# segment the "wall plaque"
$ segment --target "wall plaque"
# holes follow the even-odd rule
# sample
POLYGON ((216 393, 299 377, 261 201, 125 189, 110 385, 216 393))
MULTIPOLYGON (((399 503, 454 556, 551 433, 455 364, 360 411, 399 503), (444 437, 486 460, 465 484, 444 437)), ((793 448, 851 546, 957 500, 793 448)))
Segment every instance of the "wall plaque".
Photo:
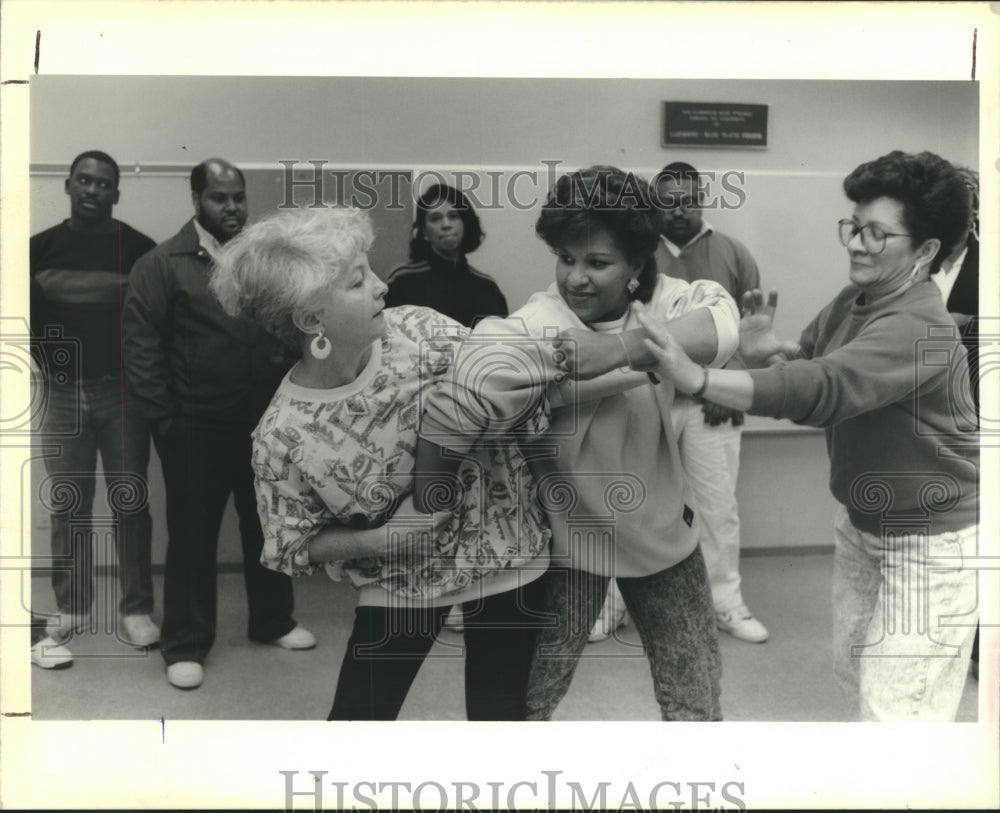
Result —
POLYGON ((663 127, 662 146, 763 147, 767 146, 767 116, 768 106, 759 104, 664 101, 663 106, 663 127))

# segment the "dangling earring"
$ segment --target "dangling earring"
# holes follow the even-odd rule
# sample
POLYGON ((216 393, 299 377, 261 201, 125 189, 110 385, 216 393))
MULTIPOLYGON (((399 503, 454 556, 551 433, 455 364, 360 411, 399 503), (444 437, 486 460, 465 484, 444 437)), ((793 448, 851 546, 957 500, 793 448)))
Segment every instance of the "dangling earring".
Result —
POLYGON ((629 294, 634 294, 638 288, 640 283, 636 278, 631 278, 628 282, 626 287, 629 294))
POLYGON ((310 352, 313 357, 318 360, 326 359, 331 354, 332 346, 328 339, 321 332, 314 337, 310 344, 310 352))

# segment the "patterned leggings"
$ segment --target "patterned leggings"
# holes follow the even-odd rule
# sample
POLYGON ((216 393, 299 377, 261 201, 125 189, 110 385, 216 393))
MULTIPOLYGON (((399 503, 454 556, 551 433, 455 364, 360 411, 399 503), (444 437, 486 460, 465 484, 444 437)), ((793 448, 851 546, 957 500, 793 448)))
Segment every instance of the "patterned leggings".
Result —
MULTIPOLYGON (((721 663, 713 603, 702 553, 698 547, 688 558, 672 567, 646 577, 617 578, 618 586, 645 648, 653 680, 654 692, 664 721, 721 721, 720 691, 721 663)), ((568 690, 589 634, 601 610, 610 578, 574 570, 551 568, 541 579, 544 583, 543 613, 557 621, 539 630, 528 686, 528 720, 548 720, 568 690)))

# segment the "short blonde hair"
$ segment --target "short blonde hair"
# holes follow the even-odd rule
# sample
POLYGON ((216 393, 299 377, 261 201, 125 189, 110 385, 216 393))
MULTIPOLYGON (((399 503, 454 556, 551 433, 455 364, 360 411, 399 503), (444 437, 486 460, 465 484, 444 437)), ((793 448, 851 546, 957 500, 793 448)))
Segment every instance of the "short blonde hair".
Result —
POLYGON ((301 348, 302 334, 293 321, 293 313, 308 306, 316 296, 327 290, 334 280, 359 254, 370 251, 374 236, 370 217, 366 212, 350 207, 293 209, 280 211, 248 227, 226 244, 212 274, 210 288, 227 314, 247 318, 281 340, 283 344, 297 351, 301 348))

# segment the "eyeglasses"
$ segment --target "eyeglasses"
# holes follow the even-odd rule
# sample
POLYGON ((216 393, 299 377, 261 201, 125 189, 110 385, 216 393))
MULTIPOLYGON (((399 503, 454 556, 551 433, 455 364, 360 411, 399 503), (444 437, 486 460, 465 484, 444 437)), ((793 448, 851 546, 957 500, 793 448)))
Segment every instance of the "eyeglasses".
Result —
POLYGON ((878 225, 873 223, 859 225, 850 219, 842 219, 838 221, 840 241, 846 248, 855 235, 860 234, 863 247, 867 253, 878 254, 884 251, 887 237, 896 236, 912 236, 907 233, 900 233, 888 232, 878 225))

